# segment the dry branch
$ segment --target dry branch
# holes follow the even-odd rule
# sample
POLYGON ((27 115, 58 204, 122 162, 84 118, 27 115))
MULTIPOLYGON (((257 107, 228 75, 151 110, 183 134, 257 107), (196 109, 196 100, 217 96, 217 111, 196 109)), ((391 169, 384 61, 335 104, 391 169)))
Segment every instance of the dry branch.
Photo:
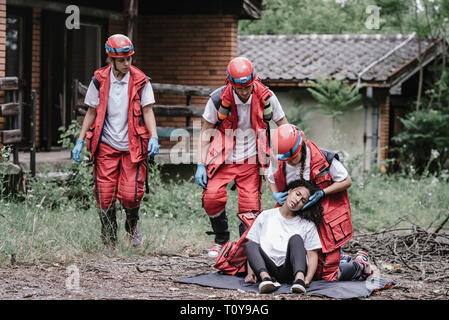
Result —
POLYGON ((371 233, 367 233, 355 234, 353 240, 346 245, 344 250, 350 253, 354 253, 358 250, 362 249, 368 252, 372 260, 378 267, 383 267, 377 264, 382 263, 401 264, 401 269, 404 273, 408 273, 414 278, 418 280, 429 281, 441 281, 449 278, 449 234, 441 232, 442 228, 449 219, 449 215, 439 226, 435 231, 429 231, 404 219, 398 220, 394 227, 371 233), (398 225, 405 222, 409 223, 408 227, 398 225))

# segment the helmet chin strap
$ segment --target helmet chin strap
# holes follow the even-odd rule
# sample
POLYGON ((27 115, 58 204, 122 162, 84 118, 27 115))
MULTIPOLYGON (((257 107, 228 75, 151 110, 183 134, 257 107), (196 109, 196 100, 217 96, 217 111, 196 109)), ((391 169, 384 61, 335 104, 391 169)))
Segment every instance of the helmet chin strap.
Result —
POLYGON ((248 96, 246 100, 244 102, 244 100, 240 95, 235 88, 234 86, 233 89, 233 90, 235 93, 243 103, 246 103, 251 95, 254 89, 254 85, 251 90, 251 94, 249 95, 248 96))
POLYGON ((113 71, 116 78, 122 78, 126 75, 125 74, 118 70, 116 66, 116 59, 114 58, 112 58, 113 66, 113 71))

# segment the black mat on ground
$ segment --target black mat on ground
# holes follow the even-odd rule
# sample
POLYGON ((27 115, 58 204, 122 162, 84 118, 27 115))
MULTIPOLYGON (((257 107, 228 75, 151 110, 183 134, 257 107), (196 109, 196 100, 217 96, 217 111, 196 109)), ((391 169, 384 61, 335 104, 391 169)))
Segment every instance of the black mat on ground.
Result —
MULTIPOLYGON (((341 299, 347 299, 365 297, 370 296, 372 292, 389 288, 394 282, 382 279, 374 278, 364 281, 327 281, 325 280, 313 281, 307 289, 307 295, 317 295, 341 299)), ((174 281, 179 283, 192 284, 223 289, 231 289, 258 292, 258 284, 249 284, 245 282, 243 277, 231 276, 218 272, 214 273, 209 273, 199 274, 194 276, 184 277, 174 281)), ((291 293, 290 289, 291 285, 283 284, 280 288, 272 293, 275 294, 286 294, 291 293)))

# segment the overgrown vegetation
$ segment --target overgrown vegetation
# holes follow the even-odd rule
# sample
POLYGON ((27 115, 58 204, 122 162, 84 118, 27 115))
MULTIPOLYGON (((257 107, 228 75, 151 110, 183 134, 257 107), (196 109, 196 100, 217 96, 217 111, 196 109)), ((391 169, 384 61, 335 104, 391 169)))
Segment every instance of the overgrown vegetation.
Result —
MULTIPOLYGON (((50 180, 41 178, 29 181, 27 196, 23 195, 24 202, 4 197, 0 198, 0 265, 7 265, 13 255, 17 261, 28 262, 52 262, 69 263, 74 260, 94 257, 101 254, 100 225, 96 210, 93 189, 87 190, 87 197, 69 197, 68 189, 84 190, 81 185, 77 186, 72 184, 74 180, 50 180)), ((162 175, 160 165, 151 167, 150 178, 151 193, 145 194, 141 206, 140 226, 145 239, 143 248, 135 250, 127 246, 124 227, 125 213, 119 210, 118 216, 120 245, 115 255, 125 257, 141 256, 157 253, 181 253, 185 252, 200 253, 210 245, 212 238, 204 233, 211 230, 209 220, 201 206, 202 189, 192 181, 162 175)), ((358 231, 371 231, 390 226, 401 217, 426 227, 439 225, 448 214, 449 202, 449 174, 420 176, 395 175, 391 176, 376 171, 359 175, 352 169, 356 162, 349 159, 343 159, 344 164, 349 168, 353 179, 353 186, 349 189, 354 229, 358 231)), ((229 185, 227 209, 230 224, 231 236, 234 240, 238 237, 237 192, 231 191, 229 185)), ((264 208, 272 208, 275 204, 265 182, 262 199, 264 208)), ((83 167, 78 165, 67 169, 69 173, 76 169, 91 171, 91 166, 83 167)))
MULTIPOLYGON (((384 174, 375 168, 370 172, 360 172, 354 169, 361 161, 360 156, 341 159, 350 172, 353 182, 349 192, 354 230, 359 231, 373 231, 396 225, 399 218, 427 228, 440 226, 449 214, 449 171, 444 165, 448 158, 448 127, 449 77, 446 71, 437 83, 427 91, 416 106, 418 110, 401 119, 405 130, 395 138, 402 156, 401 170, 394 174, 384 174)), ((100 237, 100 222, 97 215, 93 193, 92 165, 89 161, 88 153, 84 149, 81 155, 81 163, 75 163, 64 171, 64 179, 27 178, 27 192, 22 194, 4 194, 4 184, 0 178, 0 265, 7 265, 12 258, 22 262, 57 262, 68 263, 74 260, 94 257, 102 252, 100 237)), ((425 0, 423 10, 415 17, 411 9, 417 0, 399 1, 395 0, 357 1, 267 0, 262 20, 253 21, 240 21, 239 33, 254 34, 334 33, 408 33, 417 30, 419 35, 429 35, 434 38, 445 34, 449 2, 425 0), (367 30, 363 25, 366 19, 365 7, 369 4, 376 4, 382 8, 380 29, 367 30)), ((150 184, 152 192, 144 195, 140 212, 140 227, 144 237, 144 246, 136 250, 126 246, 124 226, 125 214, 119 210, 119 247, 115 255, 120 256, 146 255, 156 253, 182 253, 186 251, 201 252, 211 244, 213 238, 204 233, 210 230, 209 220, 201 205, 202 189, 194 183, 193 179, 188 180, 162 175, 160 166, 156 165, 150 168, 150 184)), ((358 102, 357 93, 349 86, 344 87, 349 91, 341 92, 342 83, 327 83, 328 87, 336 86, 339 97, 315 87, 315 93, 321 94, 322 102, 329 104, 341 103, 342 110, 331 109, 335 117, 358 102)), ((236 239, 238 234, 237 201, 237 191, 231 191, 229 185, 227 209, 232 239, 236 239)), ((71 151, 81 126, 73 121, 67 130, 63 129, 60 144, 71 151)), ((262 202, 265 209, 274 207, 275 203, 265 182, 263 190, 262 202)), ((291 122, 303 127, 304 113, 295 108, 296 112, 288 117, 291 122)))
POLYGON ((428 172, 437 174, 441 172, 447 164, 446 163, 449 159, 449 113, 445 114, 438 110, 429 109, 427 110, 421 110, 410 113, 400 120, 404 127, 401 132, 391 139, 398 145, 400 158, 398 165, 401 171, 408 173, 414 173, 423 174, 428 172))
POLYGON ((444 0, 308 0, 263 0, 264 8, 261 19, 255 20, 239 20, 239 34, 343 34, 347 33, 356 34, 384 34, 411 33, 415 31, 420 35, 425 37, 428 35, 434 38, 445 36, 448 22, 447 18, 449 14, 449 2, 444 0), (367 24, 373 14, 369 7, 374 5, 379 8, 379 24, 367 24))

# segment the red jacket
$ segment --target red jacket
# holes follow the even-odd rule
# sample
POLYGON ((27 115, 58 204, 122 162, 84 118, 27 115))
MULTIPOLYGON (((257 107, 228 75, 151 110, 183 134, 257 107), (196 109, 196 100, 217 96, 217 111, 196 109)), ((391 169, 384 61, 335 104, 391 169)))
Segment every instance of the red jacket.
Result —
MULTIPOLYGON (((128 130, 129 150, 132 162, 136 163, 146 159, 148 152, 148 143, 151 136, 144 122, 142 110, 140 103, 141 99, 140 94, 141 90, 149 81, 146 75, 136 67, 130 66, 130 75, 128 89, 128 130)), ((86 133, 86 138, 87 150, 91 152, 90 158, 93 159, 97 151, 101 138, 107 107, 109 94, 111 65, 96 70, 94 75, 100 84, 99 89, 99 104, 96 108, 96 120, 86 133)))
MULTIPOLYGON (((322 245, 322 249, 323 253, 331 252, 340 247, 351 239, 353 234, 352 229, 351 214, 349 198, 346 190, 332 195, 327 195, 320 201, 323 208, 323 222, 318 229, 322 245)), ((306 144, 309 148, 311 153, 310 168, 310 180, 314 181, 322 190, 333 183, 330 175, 328 171, 330 165, 323 154, 317 146, 309 140, 305 140, 306 144)), ((284 161, 277 161, 278 167, 274 174, 274 178, 277 189, 281 192, 285 190, 286 186, 286 180, 284 172, 284 161)))
MULTIPOLYGON (((220 98, 223 103, 231 106, 231 111, 227 118, 220 123, 212 137, 209 151, 206 157, 206 164, 208 177, 211 178, 214 174, 230 155, 235 145, 235 133, 238 123, 238 112, 234 98, 232 85, 228 84, 223 91, 220 98)), ((255 80, 251 103, 251 124, 255 132, 258 164, 263 167, 267 167, 269 163, 269 140, 267 134, 267 128, 268 124, 263 120, 263 113, 265 104, 272 95, 268 88, 262 84, 259 80, 255 80)))

